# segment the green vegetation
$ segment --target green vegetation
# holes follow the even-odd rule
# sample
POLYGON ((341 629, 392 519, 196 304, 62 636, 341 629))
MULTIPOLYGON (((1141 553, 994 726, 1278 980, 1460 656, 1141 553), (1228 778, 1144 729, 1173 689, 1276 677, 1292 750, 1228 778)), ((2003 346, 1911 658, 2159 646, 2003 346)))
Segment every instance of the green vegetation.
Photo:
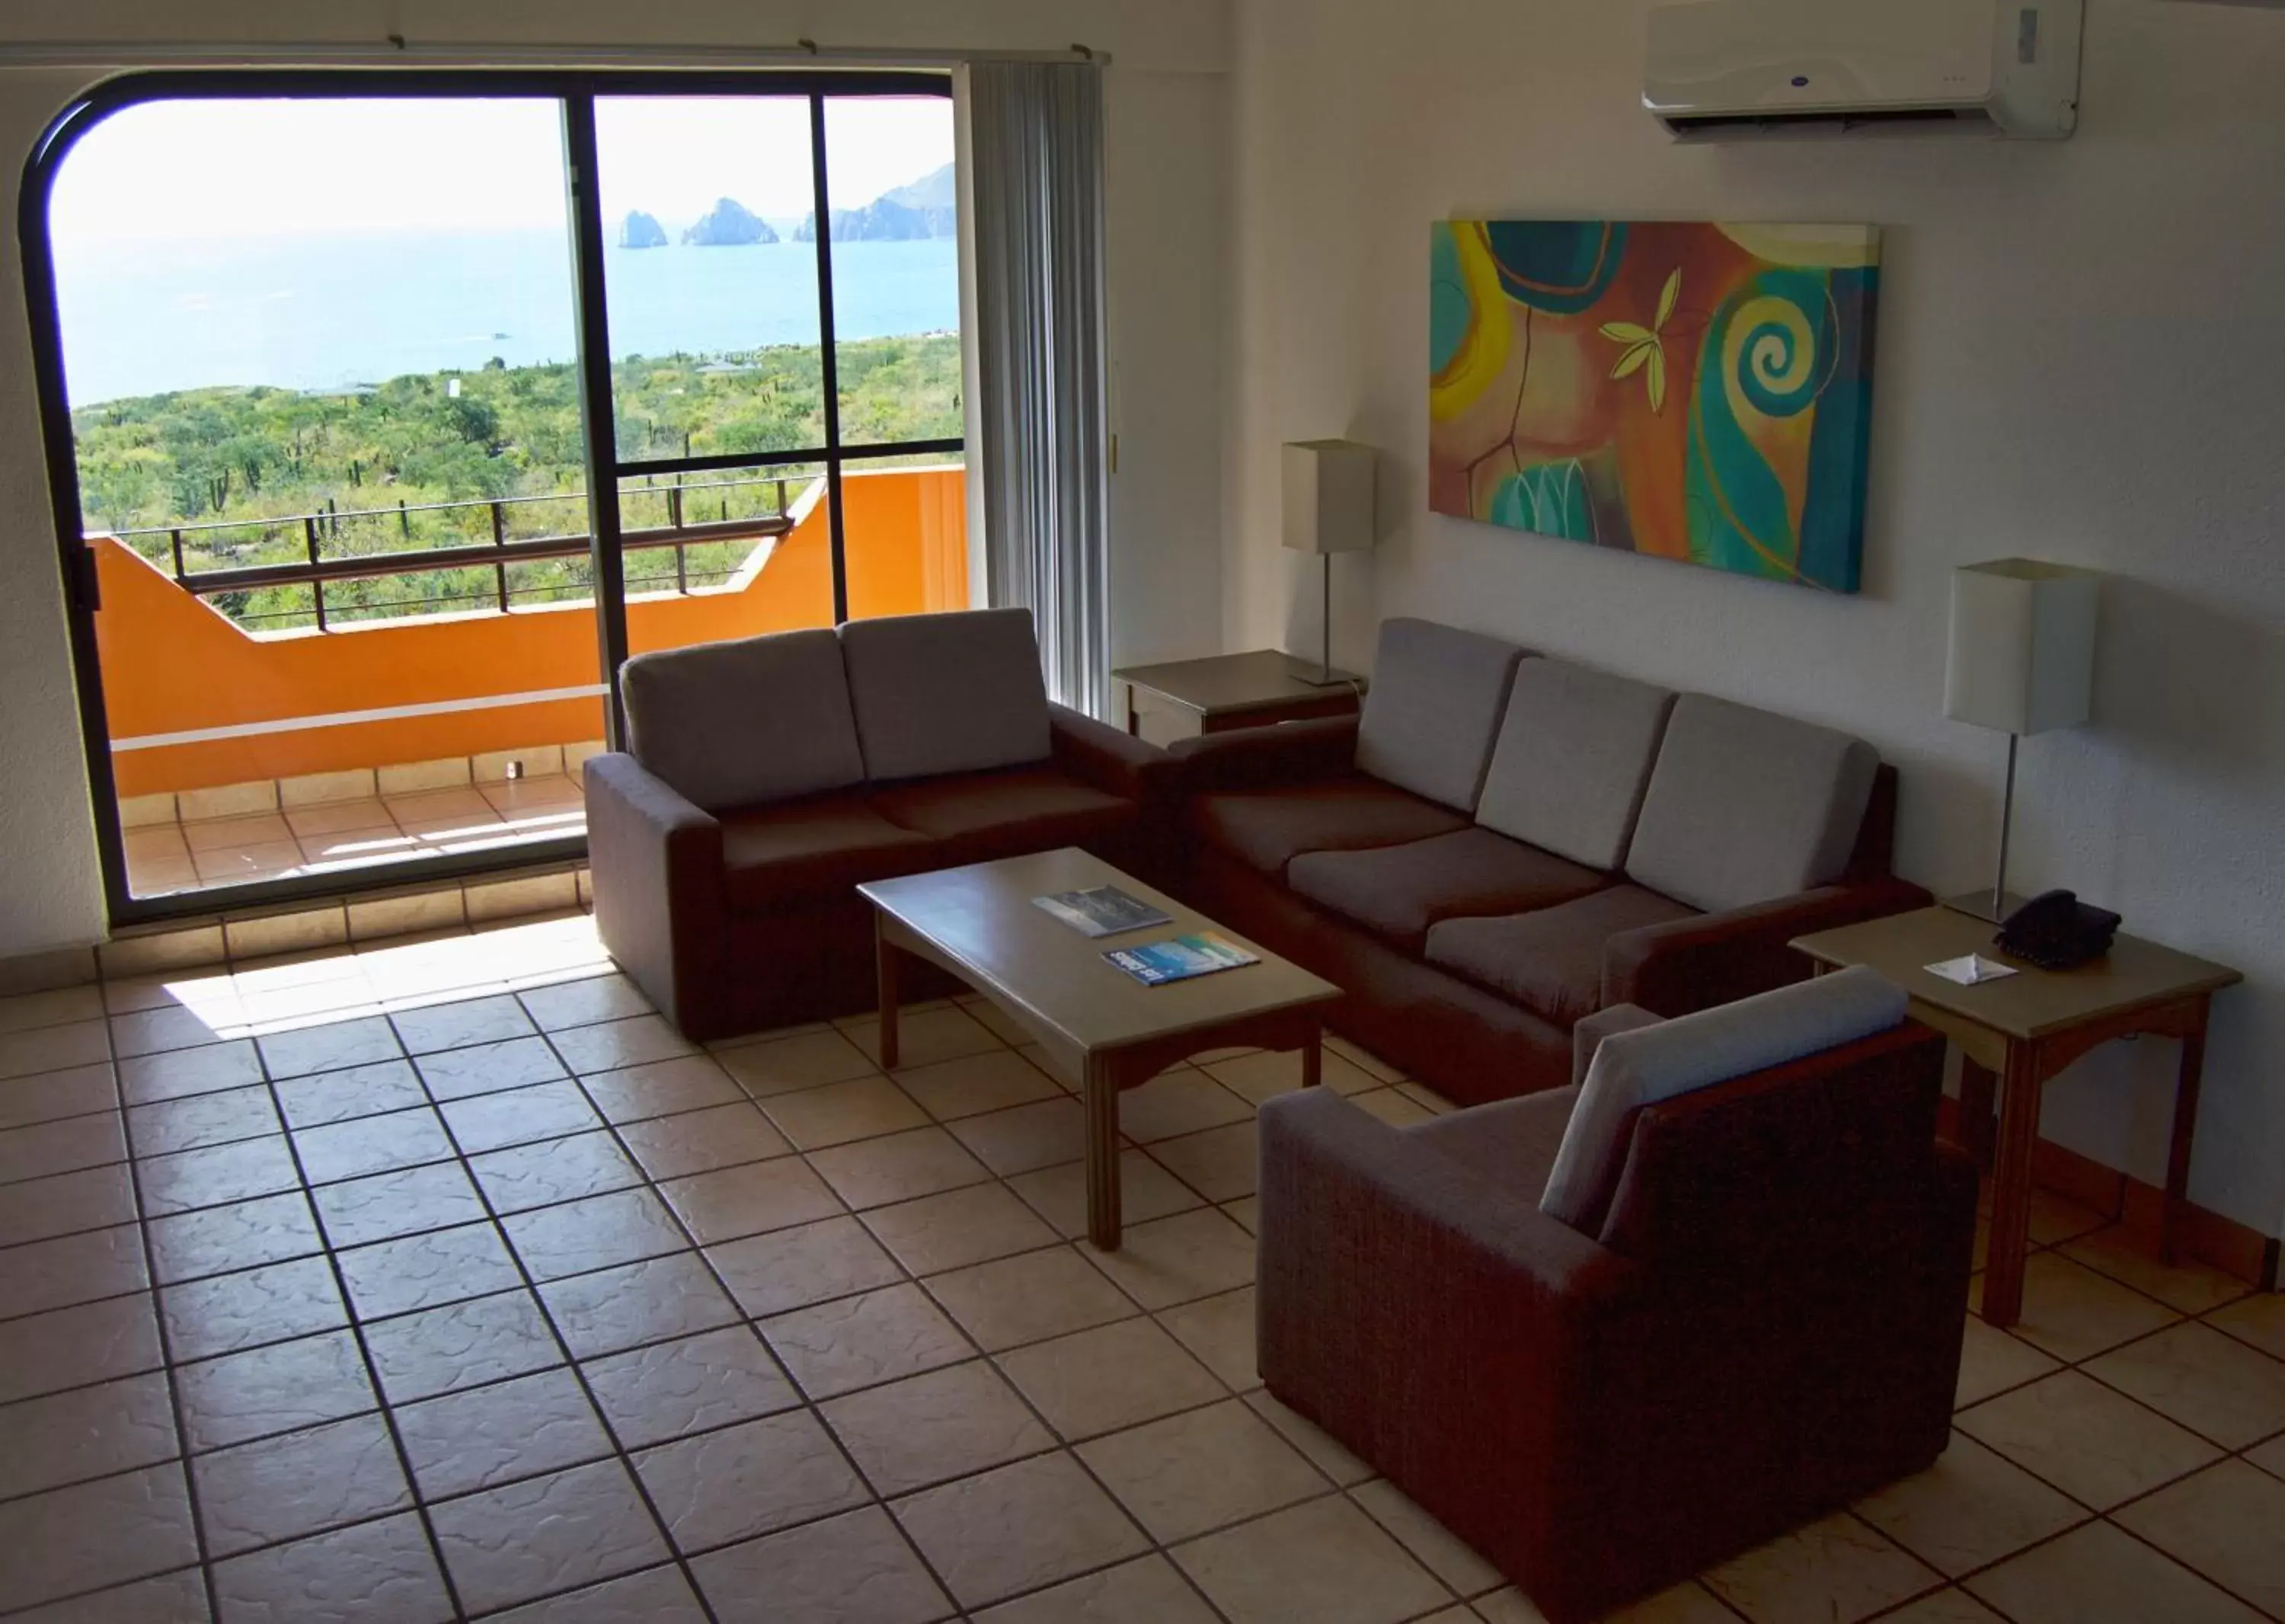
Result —
MULTIPOLYGON (((586 481, 576 369, 569 364, 510 368, 497 360, 478 372, 406 375, 351 393, 324 395, 268 388, 214 388, 104 403, 73 414, 84 523, 89 532, 158 531, 129 537, 144 555, 172 569, 172 527, 185 527, 184 565, 190 572, 307 560, 312 535, 326 559, 491 543, 499 530, 507 539, 585 535, 586 481)), ((818 448, 825 438, 819 350, 810 345, 708 357, 632 357, 614 368, 620 454, 629 460, 818 448)), ((838 349, 843 442, 853 444, 957 437, 963 433, 958 337, 936 334, 844 342, 838 349)), ((629 530, 693 523, 774 514, 818 469, 813 467, 685 475, 679 498, 663 483, 631 482, 623 493, 622 522, 629 530)), ((324 595, 329 621, 494 606, 500 583, 490 566, 327 583, 324 595)), ((216 595, 216 606, 255 630, 310 623, 311 590, 299 585, 216 595)), ((508 566, 511 600, 520 604, 588 596, 589 563, 581 557, 508 566)), ((692 545, 686 564, 692 584, 726 578, 752 550, 750 540, 692 545)), ((676 553, 665 548, 629 552, 630 590, 671 586, 676 553)))

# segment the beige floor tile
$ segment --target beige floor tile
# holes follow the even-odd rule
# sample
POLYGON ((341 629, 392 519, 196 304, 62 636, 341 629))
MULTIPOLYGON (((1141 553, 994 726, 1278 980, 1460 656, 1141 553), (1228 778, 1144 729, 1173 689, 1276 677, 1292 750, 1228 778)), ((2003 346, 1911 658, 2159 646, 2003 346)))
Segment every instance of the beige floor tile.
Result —
POLYGON ((781 1361, 812 1400, 821 1400, 968 1360, 975 1351, 968 1341, 918 1286, 903 1284, 825 1303, 767 1320, 758 1327, 781 1361))
MULTIPOLYGON (((949 1004, 918 1009, 907 1008, 899 1013, 899 1068, 916 1069, 947 1060, 990 1051, 1003 1047, 998 1038, 967 1012, 949 1004)), ((878 1022, 876 1016, 866 1016, 837 1024, 846 1038, 873 1061, 878 1058, 878 1022)))
POLYGON ((620 974, 606 974, 581 977, 522 991, 516 994, 527 1011, 543 1030, 549 1032, 652 1013, 649 1002, 630 979, 620 974))
POLYGON ((487 1384, 561 1364, 561 1353, 534 1298, 517 1291, 373 1323, 364 1331, 373 1365, 389 1401, 396 1405, 487 1384))
POLYGON ((233 992, 188 1005, 175 1003, 111 1016, 112 1052, 118 1057, 137 1056, 206 1046, 225 1040, 245 1018, 242 1002, 233 992))
POLYGON ((146 1232, 153 1277, 161 1285, 315 1255, 323 1250, 323 1242, 305 1195, 294 1192, 150 1220, 146 1232))
POLYGON ((760 1099, 827 1084, 863 1078, 877 1072, 870 1058, 835 1029, 824 1028, 791 1036, 781 1036, 715 1050, 715 1059, 750 1095, 760 1099))
POLYGON ((645 1451, 635 1458, 636 1468, 675 1546, 686 1554, 695 1554, 862 1504, 871 1498, 863 1482, 814 1415, 805 1409, 692 1436, 645 1451))
POLYGON ((2019 1624, 2254 1624, 2261 1616, 2184 1567, 2107 1523, 2097 1521, 1966 1581, 1968 1589, 2019 1624))
POLYGON ((2279 1359, 2285 1360, 2285 1293, 2272 1292, 2256 1295, 2217 1311, 2207 1316, 2207 1322, 2245 1343, 2279 1359))
POLYGON ((471 1157, 469 1165, 482 1190, 495 1212, 507 1213, 627 1189, 640 1183, 642 1175, 609 1134, 598 1131, 506 1149, 471 1157))
POLYGON ((932 1295, 988 1353, 1135 1315, 1135 1305, 1069 1246, 1056 1246, 933 1275, 926 1283, 932 1295))
POLYGON ((101 1016, 106 1011, 99 985, 90 984, 0 997, 0 1034, 12 1034, 34 1028, 69 1024, 101 1016))
POLYGON ((1066 1096, 1040 1102, 959 1120, 949 1125, 952 1132, 995 1173, 1005 1179, 1037 1169, 1079 1160, 1084 1154, 1086 1118, 1078 1101, 1066 1096))
POLYGON ((122 1161, 0 1185, 0 1246, 8 1246, 131 1222, 137 1212, 131 1172, 122 1161))
POLYGON ((161 1288, 158 1298, 171 1356, 178 1360, 202 1358, 326 1330, 348 1323, 349 1317, 331 1267, 323 1258, 306 1258, 161 1288))
POLYGON ((662 1203, 648 1190, 625 1190, 504 1217, 499 1221, 515 1251, 536 1280, 545 1281, 684 1250, 689 1243, 662 1203))
MULTIPOLYGON (((1205 1063, 1205 1071, 1256 1106, 1269 1098, 1301 1087, 1301 1057, 1299 1051, 1259 1051, 1241 1057, 1205 1063)), ((1383 1086, 1379 1078, 1336 1052, 1327 1051, 1322 1058, 1322 1084, 1345 1095, 1361 1094, 1383 1086)))
POLYGON ((409 1508, 412 1498, 388 1428, 377 1416, 365 1416, 197 1456, 192 1464, 209 1554, 221 1557, 409 1508))
POLYGON ((871 1210, 863 1214, 863 1222, 914 1275, 928 1275, 1054 1244, 1057 1238, 1054 1231, 1003 1186, 994 1182, 871 1210))
POLYGON ((1185 1067, 1167 1071, 1140 1087, 1123 1091, 1119 1102, 1120 1128, 1129 1140, 1144 1144, 1203 1132, 1234 1123, 1251 1123, 1252 1107, 1202 1071, 1185 1067))
POLYGON ((1252 1236, 1219 1211, 1207 1209, 1126 1227, 1119 1251, 1105 1253, 1082 1243, 1081 1253, 1142 1306, 1153 1310, 1248 1284, 1254 1279, 1255 1251, 1252 1236))
POLYGON ((1019 1055, 1009 1050, 995 1049, 923 1066, 904 1068, 895 1074, 899 1086, 937 1120, 946 1121, 1060 1095, 1063 1091, 1054 1080, 1019 1055))
POLYGON ((703 1244, 712 1244, 831 1217, 843 1212, 842 1204, 815 1171, 799 1158, 789 1157, 701 1173, 660 1186, 660 1191, 690 1233, 703 1244))
POLYGON ((986 1181, 992 1175, 954 1139, 939 1127, 930 1126, 812 1152, 808 1161, 851 1208, 861 1210, 913 1199, 986 1181))
POLYGON ((691 1564, 699 1583, 726 1620, 750 1612, 755 1597, 770 1597, 769 1624, 930 1624, 954 1612, 951 1603, 883 1510, 868 1507, 708 1554, 691 1564))
POLYGON ((1362 1512, 1344 1497, 1329 1495, 1177 1547, 1171 1554, 1233 1624, 1278 1624, 1304 1617, 1317 1624, 1387 1624, 1430 1611, 1451 1599, 1449 1591, 1362 1512))
POLYGON ((1056 1439, 988 1361, 970 1361, 860 1391, 823 1404, 821 1411, 879 1495, 889 1497, 992 1467, 1053 1447, 1056 1439))
POLYGON ((582 1078, 582 1085, 607 1120, 616 1125, 742 1102, 747 1097, 727 1073, 709 1055, 695 1054, 582 1078))
POLYGON ((799 1398, 750 1326, 728 1326, 696 1336, 587 1361, 581 1369, 605 1416, 625 1447, 635 1448, 791 1408, 799 1398))
POLYGON ((130 1105, 257 1084, 263 1077, 254 1041, 239 1040, 122 1060, 118 1068, 122 1096, 130 1105))
POLYGON ((1874 1530, 1846 1514, 1835 1514, 1710 1570, 1704 1577, 1709 1589, 1756 1624, 1850 1624, 1939 1584, 1939 1575, 1874 1530))
MULTIPOLYGON (((111 1111, 120 1104, 113 1069, 107 1063, 39 1074, 0 1082, 0 1131, 111 1111)), ((148 1111, 165 1108, 154 1106, 138 1109, 148 1111)))
POLYGON ((1260 1387, 1245 1394, 1245 1401, 1278 1431, 1336 1484, 1350 1488, 1376 1476, 1373 1468, 1308 1420, 1260 1387))
POLYGON ((1245 1404, 1231 1399, 1093 1440, 1074 1451, 1155 1539, 1168 1544, 1327 1492, 1329 1481, 1245 1404))
MULTIPOLYGON (((1201 1206, 1203 1198, 1142 1149, 1129 1149, 1120 1152, 1121 1210, 1125 1223, 1137 1224, 1201 1206)), ((1065 1238, 1076 1238, 1088 1232, 1084 1164, 1072 1161, 1017 1175, 1005 1181, 1065 1238)))
POLYGON ((399 1060, 292 1079, 275 1087, 287 1124, 293 1128, 306 1128, 394 1112, 428 1104, 429 1097, 410 1062, 399 1060))
POLYGON ((751 1237, 707 1250, 708 1259, 746 1314, 758 1319, 898 1283, 903 1277, 896 1264, 854 1218, 838 1218, 751 1237))
POLYGON ((1504 1578, 1496 1567, 1390 1482, 1381 1479, 1358 1486, 1350 1496, 1446 1585, 1463 1597, 1480 1596, 1504 1584, 1504 1578))
POLYGON ((2285 1483, 2239 1461, 2226 1461, 2117 1511, 2115 1520, 2276 1619, 2285 1617, 2285 1483))
POLYGON ((0 1322, 0 1405, 32 1398, 90 1383, 108 1381, 160 1369, 163 1362, 153 1299, 148 1293, 136 1293, 0 1322))
POLYGON ((1392 1126, 1403 1126, 1429 1119, 1436 1113, 1397 1088, 1377 1088, 1354 1096, 1356 1104, 1370 1114, 1392 1126))
POLYGON ((522 1277, 497 1229, 490 1224, 475 1224, 384 1241, 337 1254, 335 1259, 358 1319, 372 1320, 440 1306, 517 1287, 522 1277))
POLYGON ((762 1105, 780 1131, 797 1148, 808 1151, 928 1125, 929 1118, 886 1077, 873 1076, 768 1097, 762 1105))
POLYGON ((1081 1577, 975 1614, 976 1624, 1216 1624, 1213 1612, 1165 1557, 1152 1555, 1081 1577))
POLYGON ((2242 1448, 2285 1430, 2285 1366, 2203 1324, 2179 1325, 2110 1353, 2085 1365, 2086 1372, 2143 1401, 2174 1420, 2229 1448, 2242 1448))
POLYGON ((741 1102, 629 1123, 618 1127, 618 1136, 651 1179, 666 1180, 787 1155, 792 1149, 759 1109, 741 1098, 741 1102))
POLYGON ((546 1283, 539 1288, 550 1315, 575 1358, 587 1359, 689 1335, 734 1322, 739 1313, 703 1259, 694 1252, 679 1252, 546 1283))
POLYGON ((2032 1243, 2041 1246, 2055 1246, 2092 1233, 2113 1222, 2110 1217, 2079 1204, 2050 1190, 2034 1188, 2030 1203, 2030 1234, 2032 1243))
POLYGON ((491 1624, 704 1624, 707 1617, 693 1589, 678 1567, 658 1567, 624 1576, 494 1615, 491 1624))
POLYGON ((645 1015, 550 1032, 549 1040, 567 1066, 578 1075, 611 1071, 698 1052, 693 1046, 657 1015, 645 1015))
POLYGON ((279 1133, 284 1127, 267 1087, 254 1087, 129 1108, 126 1124, 135 1155, 145 1157, 204 1148, 279 1133))
POLYGON ((579 1085, 565 1079, 513 1090, 444 1102, 439 1109, 462 1153, 472 1157, 493 1150, 598 1130, 604 1126, 579 1085))
MULTIPOLYGON (((1436 1620, 1479 1618, 1488 1624, 1548 1624, 1543 1612, 1516 1588, 1510 1586, 1474 1599, 1471 1606, 1455 1608, 1432 1616, 1436 1620)), ((1670 1618, 1661 1612, 1654 1612, 1647 1616, 1657 1624, 1699 1624, 1700 1615, 1694 1610, 1677 1612, 1670 1618)), ((1696 1594, 1716 1611, 1719 1624, 1730 1624, 1739 1616, 1714 1598, 1700 1587, 1696 1587, 1696 1594)), ((1603 1624, 1645 1624, 1624 1610, 1606 1619, 1603 1624)), ((1683 1588, 1680 1592, 1686 1605, 1690 1588, 1683 1588)), ((1676 1590, 1661 1593, 1666 1597, 1676 1597, 1676 1590)))
POLYGON ((433 1500, 486 1488, 601 1458, 611 1452, 611 1443, 580 1385, 568 1369, 558 1369, 401 1408, 395 1417, 423 1498, 433 1500))
POLYGON ((0 1133, 0 1185, 124 1161, 129 1157, 122 1115, 114 1110, 43 1123, 0 1133))
POLYGON ((1233 1291, 1194 1300, 1158 1311, 1155 1318, 1229 1387, 1241 1393, 1260 1385, 1257 1365, 1254 1290, 1249 1286, 1233 1291))
MULTIPOLYGON (((421 1108, 293 1132, 294 1150, 311 1185, 329 1183, 452 1158, 457 1151, 442 1118, 432 1109, 421 1108)), ((196 1152, 192 1155, 219 1157, 247 1147, 232 1145, 220 1151, 196 1152)), ((267 1193, 250 1189, 246 1194, 267 1193)))
POLYGON ((966 992, 956 995, 953 1002, 1012 1048, 1033 1042, 1032 1034, 1014 1017, 980 993, 966 992))
POLYGON ((457 1163, 431 1164, 326 1185, 311 1190, 310 1198, 330 1243, 345 1246, 483 1219, 488 1211, 466 1172, 457 1163))
POLYGON ((1328 1033, 1323 1040, 1325 1050, 1362 1069, 1380 1082, 1393 1084, 1404 1080, 1401 1069, 1374 1055, 1344 1036, 1328 1033))
MULTIPOLYGON (((1739 1616, 1700 1584, 1692 1580, 1611 1614, 1604 1624, 1734 1624, 1739 1616)), ((1512 1624, 1539 1624, 1542 1617, 1519 1593, 1510 1588, 1475 1600, 1474 1606, 1483 1618, 1495 1623, 1509 1617, 1508 1606, 1527 1610, 1515 1612, 1512 1624)), ((1904 1616, 1902 1612, 1887 1615, 1890 1619, 1904 1616)))
POLYGON ((341 1070, 399 1057, 403 1051, 386 1017, 376 1015, 351 1020, 332 1021, 263 1036, 256 1042, 270 1077, 276 1079, 341 1070))
POLYGON ((1883 1490, 1856 1505, 1858 1516, 1928 1564, 1951 1577, 1992 1564, 2086 1518, 2086 1510, 2000 1455, 1958 1432, 1934 1467, 1883 1490))
POLYGON ((1000 1366, 1044 1417, 1068 1440, 1076 1441, 1213 1402, 1226 1396, 1224 1387, 1165 1330, 1146 1318, 1119 1322, 1000 1354, 1000 1366))
POLYGON ((2252 1286, 2210 1267, 2184 1259, 2171 1266, 2158 1261, 2154 1246, 2117 1226, 2111 1226, 2065 1244, 2063 1253, 2184 1313, 2201 1314, 2251 1293, 2252 1286))
POLYGON ((354 1416, 374 1408, 376 1400, 354 1339, 345 1330, 267 1346, 180 1368, 175 1376, 187 1447, 195 1450, 211 1449, 354 1416))
POLYGON ((2066 1361, 2081 1361, 2171 1322, 2177 1316, 2171 1310, 2056 1253, 2041 1252, 2026 1262, 2022 1317, 2012 1330, 2017 1337, 2066 1361))
POLYGON ((131 1225, 43 1240, 0 1251, 0 1301, 14 1317, 140 1291, 150 1284, 141 1237, 131 1225))
POLYGON ((1209 1201, 1221 1202, 1238 1199, 1252 1194, 1256 1187, 1258 1149, 1255 1125, 1249 1119, 1151 1145, 1149 1154, 1209 1201))
POLYGON ((415 1055, 536 1035, 537 1029, 516 999, 505 993, 456 1000, 393 1012, 390 1018, 406 1051, 415 1055))
POLYGON ((189 1569, 102 1590, 20 1615, 16 1624, 209 1624, 212 1615, 208 1605, 206 1578, 200 1569, 189 1569))
POLYGON ((1881 1617, 1881 1624, 2006 1624, 2006 1620, 1967 1592, 1954 1588, 1932 1593, 1881 1617))
POLYGON ((2220 1453, 2210 1444, 2077 1371, 2065 1370, 1964 1411, 1956 1418, 1959 1428, 2083 1502, 2101 1510, 2210 1463, 2220 1453))
POLYGON ((197 1559, 197 1546, 183 1467, 171 1462, 0 1504, 0 1549, 10 1555, 0 1565, 0 1609, 18 1608, 179 1567, 197 1559))
POLYGON ((1971 1314, 1966 1321, 1962 1361, 1956 1390, 1956 1408, 1964 1408, 2046 1375, 2060 1368, 2057 1361, 2004 1330, 1996 1330, 1971 1314))
POLYGON ((439 1503, 429 1510, 436 1541, 463 1603, 471 1612, 494 1608, 649 1565, 668 1556, 666 1547, 624 1465, 614 1461, 584 1466, 439 1503))
POLYGON ((1057 1452, 956 1480, 899 1501, 892 1508, 895 1516, 962 1606, 972 1608, 1138 1554, 1147 1547, 1142 1535, 1067 1455, 1057 1452))
POLYGON ((481 1043, 419 1056, 414 1062, 429 1093, 440 1101, 450 1101, 562 1079, 569 1074, 546 1039, 528 1037, 481 1043))
POLYGON ((34 1494, 169 1460, 180 1454, 167 1379, 161 1373, 150 1372, 0 1406, 0 1499, 34 1494))

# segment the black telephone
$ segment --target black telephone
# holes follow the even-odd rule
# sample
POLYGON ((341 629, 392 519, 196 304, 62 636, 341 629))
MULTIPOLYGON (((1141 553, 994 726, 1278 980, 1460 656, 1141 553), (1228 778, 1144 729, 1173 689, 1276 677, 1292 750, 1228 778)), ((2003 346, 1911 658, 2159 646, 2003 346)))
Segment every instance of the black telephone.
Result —
POLYGON ((2119 914, 2080 902, 2072 891, 2056 889, 2028 900, 2004 922, 1993 942, 2001 952, 2050 970, 2066 969, 2100 957, 2108 952, 2121 919, 2119 914))

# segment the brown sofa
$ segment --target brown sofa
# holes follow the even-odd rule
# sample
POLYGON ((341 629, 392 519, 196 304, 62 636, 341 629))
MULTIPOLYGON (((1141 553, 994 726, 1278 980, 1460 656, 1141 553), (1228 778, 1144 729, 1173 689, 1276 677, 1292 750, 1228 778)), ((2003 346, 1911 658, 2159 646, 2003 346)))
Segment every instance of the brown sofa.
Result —
POLYGON ((1819 726, 1702 695, 1674 693, 1423 620, 1385 622, 1372 687, 1361 716, 1226 733, 1174 745, 1186 796, 1182 892, 1189 901, 1345 988, 1331 1025, 1464 1104, 1562 1086, 1569 1073, 1572 1027, 1582 1016, 1622 1001, 1674 1016, 1802 978, 1809 965, 1786 944, 1797 934, 1926 905, 1928 894, 1889 874, 1896 778, 1864 742, 1819 726))
POLYGON ((596 922, 611 955, 685 1035, 702 1040, 871 1008, 876 997, 869 911, 852 888, 863 882, 1073 844, 1150 872, 1147 835, 1168 805, 1172 766, 1157 749, 1046 700, 1029 611, 1008 609, 886 618, 635 656, 623 669, 631 750, 591 758, 585 779, 596 922))
MULTIPOLYGON (((1947 1442, 1971 1265, 1976 1181, 1967 1157, 1935 1141, 1943 1040, 1904 1017, 1904 995, 1891 985, 1894 1014, 1886 1028, 1794 1055, 1664 1098, 1653 1089, 1592 1113, 1585 1102, 1610 1077, 1394 1129, 1327 1089, 1286 1094, 1261 1110, 1258 1302, 1260 1370, 1270 1392, 1339 1439, 1511 1577, 1557 1623, 1589 1618, 1660 1589, 1932 1463, 1947 1442)), ((1736 1039, 1674 1031, 1663 1058, 1689 1064, 1736 1039)), ((1582 1022, 1584 1036, 1650 1024, 1656 1018, 1629 1008, 1582 1022)), ((1831 977, 1767 997, 1819 996, 1831 977)), ((1754 1000, 1669 1026, 1730 1017, 1754 1000)))

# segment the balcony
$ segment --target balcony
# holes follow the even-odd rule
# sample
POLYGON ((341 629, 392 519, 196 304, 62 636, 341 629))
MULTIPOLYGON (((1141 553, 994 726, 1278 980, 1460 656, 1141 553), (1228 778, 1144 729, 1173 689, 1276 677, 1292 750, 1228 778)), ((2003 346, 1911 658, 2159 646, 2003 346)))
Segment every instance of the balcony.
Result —
MULTIPOLYGON (((226 884, 357 870, 429 857, 502 850, 585 832, 577 773, 603 735, 593 606, 577 570, 588 537, 548 531, 548 511, 475 502, 439 508, 266 520, 257 561, 242 562, 197 530, 93 538, 103 608, 95 621, 131 893, 140 899, 226 884), (395 526, 404 545, 341 548, 342 521, 395 526), (281 559, 279 536, 307 544, 281 559), (546 578, 533 566, 569 561, 546 578)), ((624 494, 630 525, 624 545, 630 647, 640 652, 833 623, 832 561, 823 480, 769 479, 624 494)), ((848 611, 859 617, 965 608, 969 605, 964 470, 940 466, 844 474, 848 611)), ((585 497, 540 498, 559 515, 585 497)))

